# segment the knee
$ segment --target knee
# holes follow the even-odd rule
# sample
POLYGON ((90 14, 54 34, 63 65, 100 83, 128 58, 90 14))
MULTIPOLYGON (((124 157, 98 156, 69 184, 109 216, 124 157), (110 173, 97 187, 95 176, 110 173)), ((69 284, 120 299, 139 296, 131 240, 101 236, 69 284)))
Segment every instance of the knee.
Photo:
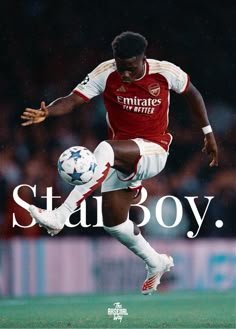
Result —
POLYGON ((114 164, 114 152, 112 147, 108 142, 104 141, 100 142, 94 151, 94 154, 98 162, 103 161, 109 162, 112 167, 114 164))

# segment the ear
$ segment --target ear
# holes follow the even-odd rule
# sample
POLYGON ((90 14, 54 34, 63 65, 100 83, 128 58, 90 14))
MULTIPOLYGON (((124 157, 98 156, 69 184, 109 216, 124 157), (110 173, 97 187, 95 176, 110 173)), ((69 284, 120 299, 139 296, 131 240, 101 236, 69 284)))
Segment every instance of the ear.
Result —
POLYGON ((145 62, 147 57, 146 56, 145 54, 143 57, 143 64, 145 62))

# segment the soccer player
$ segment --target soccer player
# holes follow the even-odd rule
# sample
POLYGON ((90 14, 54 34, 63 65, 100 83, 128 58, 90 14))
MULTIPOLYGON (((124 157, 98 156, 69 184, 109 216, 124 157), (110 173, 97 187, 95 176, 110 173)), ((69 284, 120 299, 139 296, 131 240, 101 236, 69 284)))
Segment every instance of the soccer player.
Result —
POLYGON ((189 104, 203 133, 204 139, 204 146, 203 151, 210 155, 210 167, 218 165, 217 145, 211 128, 203 99, 200 93, 190 81, 189 76, 177 66, 169 62, 146 58, 145 54, 148 42, 145 37, 137 33, 127 31, 116 36, 112 43, 114 58, 98 65, 69 95, 57 99, 47 106, 42 101, 39 109, 26 108, 21 117, 24 121, 23 126, 40 123, 50 116, 64 115, 98 95, 103 94, 104 102, 107 112, 107 120, 109 139, 100 143, 94 151, 98 165, 93 180, 83 185, 75 186, 63 204, 58 208, 52 211, 43 210, 32 205, 28 208, 32 217, 52 235, 59 233, 62 229, 67 219, 87 196, 90 195, 101 183, 102 199, 102 206, 104 229, 117 239, 145 262, 147 270, 147 276, 142 287, 142 294, 151 294, 156 290, 162 275, 174 265, 172 257, 164 254, 157 253, 145 239, 140 232, 138 228, 128 217, 130 207, 141 188, 142 180, 155 176, 162 171, 166 163, 172 136, 167 132, 170 97, 170 90, 183 95, 189 104))

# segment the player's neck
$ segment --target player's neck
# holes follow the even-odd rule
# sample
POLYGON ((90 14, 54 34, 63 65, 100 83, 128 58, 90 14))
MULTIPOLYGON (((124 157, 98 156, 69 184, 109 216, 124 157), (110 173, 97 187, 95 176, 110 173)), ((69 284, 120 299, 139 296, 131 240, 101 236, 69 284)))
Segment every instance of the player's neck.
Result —
POLYGON ((143 65, 143 69, 141 75, 140 73, 140 77, 136 78, 135 81, 141 80, 146 74, 146 60, 143 65))

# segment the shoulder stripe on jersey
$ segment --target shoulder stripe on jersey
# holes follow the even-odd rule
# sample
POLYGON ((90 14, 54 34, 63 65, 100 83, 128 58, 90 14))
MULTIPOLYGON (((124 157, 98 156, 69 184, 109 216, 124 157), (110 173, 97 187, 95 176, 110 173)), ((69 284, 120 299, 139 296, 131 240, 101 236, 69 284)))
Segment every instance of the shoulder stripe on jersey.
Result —
POLYGON ((172 74, 176 77, 180 76, 179 75, 177 72, 170 69, 160 70, 161 69, 157 70, 150 70, 151 72, 149 73, 158 73, 162 74, 162 72, 168 72, 172 74))
POLYGON ((157 61, 153 60, 155 61, 150 61, 149 64, 151 66, 156 66, 161 68, 166 67, 170 67, 174 69, 176 69, 179 67, 174 64, 166 61, 157 61))
POLYGON ((114 64, 115 63, 107 63, 109 64, 105 64, 101 66, 99 66, 92 72, 91 77, 91 78, 95 78, 98 75, 111 68, 114 64))
POLYGON ((173 71, 173 73, 178 74, 179 74, 179 68, 169 64, 168 63, 164 63, 163 66, 164 69, 171 71, 173 71))
POLYGON ((178 72, 178 66, 177 68, 174 64, 167 62, 162 62, 164 61, 160 62, 155 61, 151 62, 149 64, 151 68, 157 68, 161 69, 170 68, 177 72, 178 72))
POLYGON ((167 71, 167 72, 171 73, 177 77, 179 76, 179 72, 171 67, 164 67, 156 66, 154 67, 150 67, 150 73, 161 73, 163 71, 167 71))

